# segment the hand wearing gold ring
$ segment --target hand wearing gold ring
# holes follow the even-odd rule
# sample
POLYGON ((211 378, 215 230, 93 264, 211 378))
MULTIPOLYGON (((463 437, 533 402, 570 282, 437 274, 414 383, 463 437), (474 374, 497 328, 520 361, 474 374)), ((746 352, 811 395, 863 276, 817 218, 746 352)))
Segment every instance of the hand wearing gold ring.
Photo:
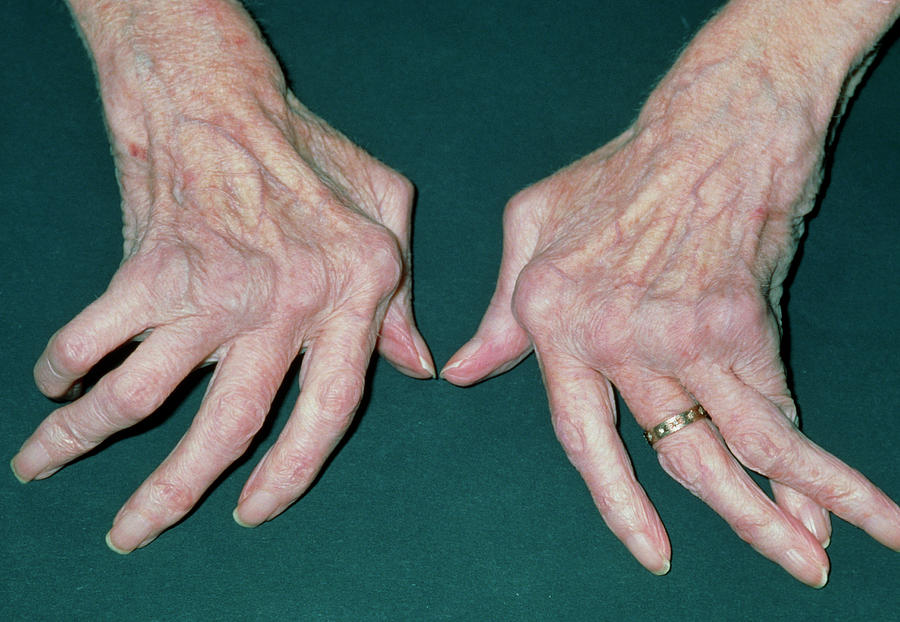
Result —
POLYGON ((829 510, 895 550, 900 550, 900 508, 866 478, 810 441, 796 427, 796 407, 787 386, 779 351, 782 285, 817 190, 826 135, 845 79, 876 31, 890 23, 891 16, 856 3, 825 7, 807 3, 735 0, 709 22, 649 98, 637 121, 616 140, 514 196, 504 212, 504 248, 496 290, 476 335, 449 360, 441 376, 463 386, 506 371, 534 350, 541 367, 555 430, 572 463, 580 471, 607 525, 646 568, 659 575, 668 571, 671 547, 661 520, 634 473, 616 428, 614 384, 642 429, 649 431, 663 469, 720 514, 742 539, 807 585, 823 586, 828 577, 829 510), (710 420, 664 422, 700 403, 710 420), (752 32, 791 32, 790 40, 770 39, 763 55, 752 32), (840 45, 831 37, 795 29, 799 23, 816 23, 841 35, 840 45), (774 502, 754 483, 744 467, 771 479, 774 502), (826 52, 835 61, 828 72, 796 72, 797 66, 817 67, 826 52), (870 28, 855 40, 846 29, 852 23, 870 28))

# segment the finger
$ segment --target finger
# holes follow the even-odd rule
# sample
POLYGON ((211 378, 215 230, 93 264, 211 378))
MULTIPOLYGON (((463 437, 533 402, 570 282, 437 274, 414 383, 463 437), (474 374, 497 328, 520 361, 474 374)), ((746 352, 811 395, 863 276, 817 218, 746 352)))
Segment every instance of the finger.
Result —
POLYGON ((821 506, 814 500, 799 492, 776 481, 770 483, 776 503, 782 508, 800 521, 816 538, 824 549, 830 545, 831 531, 830 512, 821 506))
POLYGON ((301 393, 289 420, 278 439, 251 475, 241 494, 234 516, 238 523, 245 526, 255 526, 279 514, 298 498, 314 480, 322 465, 350 424, 363 394, 366 371, 374 346, 375 338, 373 325, 363 317, 346 314, 333 319, 323 329, 306 352, 301 369, 301 393))
POLYGON ((712 368, 705 375, 705 382, 697 384, 696 396, 715 417, 716 423, 734 455, 747 467, 807 495, 842 518, 863 529, 878 541, 895 550, 900 550, 900 508, 861 474, 813 443, 799 432, 773 403, 729 372, 712 368))
MULTIPOLYGON (((767 558, 779 564, 795 577, 811 586, 820 587, 827 581, 828 559, 815 538, 794 518, 782 510, 766 496, 734 459, 718 437, 713 426, 706 420, 701 420, 659 440, 654 446, 661 465, 668 474, 705 502, 729 524, 738 536, 767 558)), ((639 382, 616 380, 618 387, 639 424, 645 429, 649 429, 668 418, 693 406, 693 400, 676 381, 667 378, 647 376, 639 382)))
POLYGON ((570 460, 583 477, 606 524, 642 565, 654 574, 661 575, 669 571, 671 551, 669 541, 659 516, 637 479, 615 426, 615 404, 610 383, 594 370, 568 356, 537 349, 547 392, 555 431, 570 460))
POLYGON ((148 320, 146 304, 130 290, 126 291, 114 284, 102 296, 91 304, 52 337, 34 368, 34 378, 39 389, 49 397, 57 398, 65 395, 75 382, 82 377, 106 355, 145 329, 148 320))
POLYGON ((534 252, 540 227, 536 219, 537 198, 534 190, 529 188, 515 196, 508 204, 504 212, 503 224, 504 236, 500 270, 495 290, 486 312, 474 336, 453 355, 441 371, 441 377, 456 385, 465 386, 506 371, 516 365, 531 352, 531 342, 527 334, 514 317, 511 303, 518 276, 534 252))
POLYGON ((215 342, 190 323, 157 328, 120 366, 108 373, 82 398, 51 413, 24 444, 11 463, 13 470, 21 481, 44 478, 50 475, 66 463, 94 448, 113 433, 131 426, 155 411, 187 374, 215 348, 215 342))
POLYGON ((403 373, 415 378, 434 378, 436 374, 432 356, 422 336, 416 326, 413 314, 409 284, 407 277, 391 300, 380 330, 377 345, 380 354, 403 373))
POLYGON ((176 448, 129 499, 117 515, 107 537, 107 544, 116 552, 127 553, 150 542, 166 529, 178 521, 195 505, 206 490, 225 469, 244 453, 265 420, 294 352, 289 339, 278 334, 240 339, 230 346, 219 363, 202 404, 190 428, 176 448))
MULTIPOLYGON (((769 357, 748 357, 748 363, 734 370, 736 375, 746 384, 754 388, 774 404, 794 426, 799 426, 796 404, 792 398, 787 385, 784 367, 776 353, 769 357)), ((831 531, 830 513, 808 496, 773 480, 771 486, 776 503, 801 521, 806 527, 819 541, 824 549, 830 544, 831 531)), ((776 322, 769 322, 769 352, 777 353, 778 334, 776 322)))

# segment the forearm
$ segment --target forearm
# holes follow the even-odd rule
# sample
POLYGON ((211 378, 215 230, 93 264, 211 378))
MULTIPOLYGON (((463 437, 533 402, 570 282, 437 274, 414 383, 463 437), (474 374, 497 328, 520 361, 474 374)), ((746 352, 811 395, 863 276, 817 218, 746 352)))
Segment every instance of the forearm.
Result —
MULTIPOLYGON (((744 96, 744 101, 765 96, 778 108, 802 111, 815 131, 824 135, 832 121, 836 107, 840 113, 842 99, 851 93, 860 69, 865 67, 877 42, 900 14, 900 0, 836 0, 811 2, 807 0, 731 0, 697 35, 647 102, 642 116, 649 117, 660 114, 681 92, 689 92, 692 100, 698 100, 693 83, 721 98, 744 96)), ((702 106, 696 112, 710 114, 714 111, 702 106)))
POLYGON ((222 113, 251 99, 258 103, 277 102, 284 89, 283 77, 277 63, 252 20, 239 3, 228 0, 134 1, 69 0, 69 5, 94 62, 109 127, 114 140, 126 141, 146 147, 146 116, 184 115, 189 117, 222 113))

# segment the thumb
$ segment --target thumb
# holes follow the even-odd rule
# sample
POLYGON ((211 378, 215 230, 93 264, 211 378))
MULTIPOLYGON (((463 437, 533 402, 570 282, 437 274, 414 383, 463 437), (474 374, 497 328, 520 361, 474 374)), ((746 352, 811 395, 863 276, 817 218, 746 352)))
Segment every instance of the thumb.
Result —
POLYGON ((532 345, 527 334, 513 316, 511 303, 518 275, 534 253, 540 228, 539 219, 542 203, 537 187, 529 187, 513 197, 505 208, 503 220, 504 237, 503 242, 503 253, 496 288, 487 310, 475 335, 454 354, 441 371, 441 377, 459 386, 466 386, 511 369, 530 353, 532 345))
POLYGON ((401 372, 415 378, 434 378, 436 374, 433 359, 427 346, 415 323, 411 301, 410 280, 407 276, 391 300, 382 323, 377 344, 378 352, 401 372))

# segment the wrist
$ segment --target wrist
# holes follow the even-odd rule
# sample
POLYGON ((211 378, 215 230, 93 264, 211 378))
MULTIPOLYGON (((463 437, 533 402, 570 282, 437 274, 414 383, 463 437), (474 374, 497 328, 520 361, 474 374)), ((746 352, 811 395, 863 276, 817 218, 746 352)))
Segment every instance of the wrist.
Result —
POLYGON ((285 88, 281 70, 249 15, 236 2, 229 0, 187 0, 176 2, 137 0, 126 2, 102 2, 98 0, 67 0, 94 62, 109 129, 114 141, 128 141, 146 145, 146 127, 165 123, 174 116, 189 118, 231 117, 245 104, 282 107, 285 88))
POLYGON ((880 38, 900 13, 900 0, 839 0, 831 2, 809 2, 805 0, 732 0, 696 36, 648 101, 644 111, 652 116, 654 109, 667 108, 669 98, 686 88, 692 90, 691 99, 702 104, 697 113, 713 113, 702 106, 704 99, 713 100, 731 95, 745 99, 765 97, 776 103, 781 111, 801 115, 814 131, 824 137, 837 111, 842 112, 841 101, 850 94, 856 82, 854 78, 880 38))

